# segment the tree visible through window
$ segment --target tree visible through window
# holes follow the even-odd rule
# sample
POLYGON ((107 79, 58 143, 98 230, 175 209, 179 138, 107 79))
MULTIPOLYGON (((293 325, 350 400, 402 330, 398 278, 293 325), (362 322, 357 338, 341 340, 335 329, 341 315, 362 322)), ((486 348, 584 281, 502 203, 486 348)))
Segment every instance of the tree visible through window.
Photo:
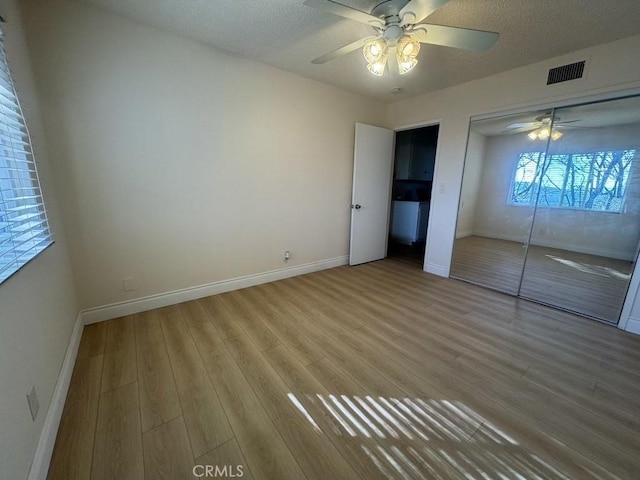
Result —
POLYGON ((621 150, 583 153, 545 155, 544 152, 526 152, 519 155, 510 193, 509 203, 519 205, 534 205, 537 199, 539 206, 571 208, 612 212, 621 212, 632 165, 636 157, 636 150, 621 150))

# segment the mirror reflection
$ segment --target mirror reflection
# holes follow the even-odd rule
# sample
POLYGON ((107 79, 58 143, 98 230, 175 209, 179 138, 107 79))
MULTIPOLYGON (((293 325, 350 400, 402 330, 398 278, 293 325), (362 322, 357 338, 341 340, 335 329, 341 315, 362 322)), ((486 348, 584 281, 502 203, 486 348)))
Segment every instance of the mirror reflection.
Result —
POLYGON ((465 165, 451 272, 452 276, 511 294, 518 295, 535 205, 522 203, 514 207, 512 191, 514 175, 529 175, 528 171, 516 172, 514 161, 520 153, 530 151, 532 141, 528 136, 529 130, 551 124, 551 113, 546 110, 471 122, 465 165))
POLYGON ((472 122, 466 158, 451 274, 455 277, 536 301, 613 323, 618 321, 637 254, 640 237, 640 173, 636 164, 640 147, 640 98, 634 97, 472 122))

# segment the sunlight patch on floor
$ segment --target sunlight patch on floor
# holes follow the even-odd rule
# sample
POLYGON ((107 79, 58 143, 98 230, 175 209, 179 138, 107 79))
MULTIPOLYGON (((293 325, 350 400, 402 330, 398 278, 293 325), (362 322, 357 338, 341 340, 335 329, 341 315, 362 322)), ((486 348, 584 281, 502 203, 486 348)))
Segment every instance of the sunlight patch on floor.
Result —
POLYGON ((354 447, 362 451, 377 469, 387 478, 432 478, 445 480, 454 476, 469 479, 516 479, 569 480, 566 476, 540 458, 521 447, 516 440, 503 430, 463 403, 458 401, 415 398, 398 398, 366 395, 323 394, 309 395, 300 398, 289 392, 288 398, 316 432, 331 431, 336 435, 345 437, 350 442, 355 442, 354 447))
POLYGON ((628 281, 631 275, 630 273, 625 273, 615 269, 598 265, 577 262, 552 255, 546 254, 545 256, 555 261, 584 273, 610 278, 613 277, 628 281))

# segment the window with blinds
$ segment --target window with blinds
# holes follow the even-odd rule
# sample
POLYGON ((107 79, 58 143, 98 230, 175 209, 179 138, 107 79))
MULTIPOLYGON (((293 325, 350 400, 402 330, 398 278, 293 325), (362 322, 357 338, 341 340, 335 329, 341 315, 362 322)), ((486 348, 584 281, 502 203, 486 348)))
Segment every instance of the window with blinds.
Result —
POLYGON ((0 28, 0 283, 3 282, 52 243, 52 239, 32 151, 28 130, 17 97, 6 58, 3 42, 3 34, 0 28))
POLYGON ((509 203, 516 205, 537 205, 541 207, 558 207, 619 213, 623 211, 624 201, 630 176, 630 172, 637 155, 636 150, 627 150, 545 155, 543 152, 526 152, 519 155, 511 187, 509 203))

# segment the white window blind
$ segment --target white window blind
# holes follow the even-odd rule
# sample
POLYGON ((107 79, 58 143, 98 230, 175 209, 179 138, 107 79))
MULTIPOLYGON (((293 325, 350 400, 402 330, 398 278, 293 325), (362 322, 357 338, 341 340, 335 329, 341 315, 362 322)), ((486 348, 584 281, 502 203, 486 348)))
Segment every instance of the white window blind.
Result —
POLYGON ((52 243, 51 233, 49 227, 28 131, 17 97, 5 55, 2 30, 0 28, 0 284, 52 243))
POLYGON ((586 153, 553 154, 545 156, 544 152, 524 152, 519 155, 511 188, 509 203, 516 205, 532 205, 536 204, 540 207, 556 207, 619 213, 623 212, 625 198, 631 170, 637 156, 637 151, 633 149, 625 150, 608 150, 586 153))

